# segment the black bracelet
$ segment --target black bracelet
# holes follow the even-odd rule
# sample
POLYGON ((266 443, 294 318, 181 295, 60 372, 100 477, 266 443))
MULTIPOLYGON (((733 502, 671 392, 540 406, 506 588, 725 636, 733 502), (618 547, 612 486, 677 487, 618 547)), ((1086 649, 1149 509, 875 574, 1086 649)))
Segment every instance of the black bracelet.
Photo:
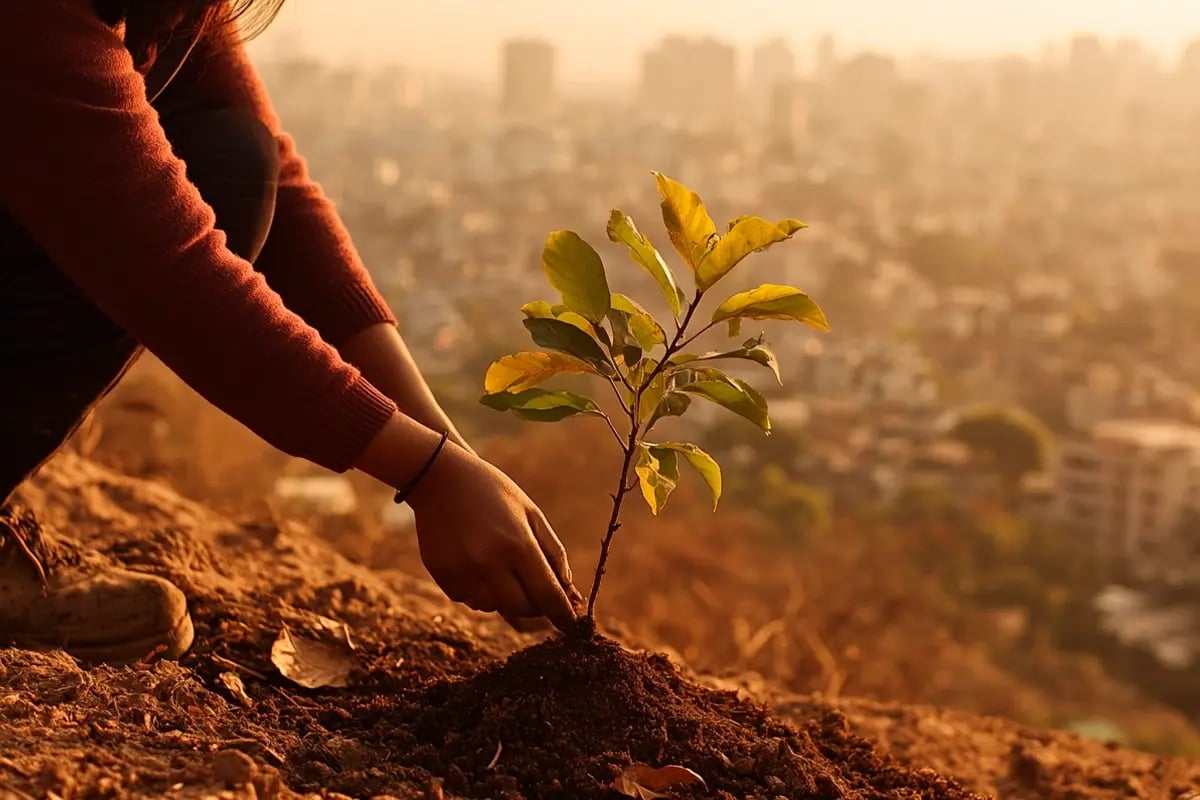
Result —
POLYGON ((410 495, 432 467, 437 458, 443 449, 449 437, 449 431, 447 430, 441 435, 441 439, 428 460, 404 488, 397 491, 394 497, 394 503, 400 504, 406 501, 410 495))

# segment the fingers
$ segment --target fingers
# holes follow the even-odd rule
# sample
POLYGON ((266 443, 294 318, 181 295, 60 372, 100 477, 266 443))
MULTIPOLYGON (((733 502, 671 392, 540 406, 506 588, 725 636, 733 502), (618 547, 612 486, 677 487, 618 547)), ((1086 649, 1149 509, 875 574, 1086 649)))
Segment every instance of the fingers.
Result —
MULTIPOLYGON (((531 546, 516 565, 516 575, 526 595, 537 610, 537 614, 544 615, 558 628, 563 631, 568 630, 576 620, 576 613, 558 577, 551 568, 540 549, 531 546)), ((522 613, 515 616, 529 616, 522 613)))
POLYGON ((576 606, 582 604, 583 598, 574 584, 572 572, 564 546, 540 510, 535 509, 530 515, 530 524, 544 556, 572 604, 576 606))
POLYGON ((487 613, 495 612, 500 609, 501 605, 491 587, 489 576, 481 575, 472 579, 465 579, 465 576, 459 575, 452 579, 443 578, 437 581, 440 587, 449 599, 476 611, 487 613))
POLYGON ((525 618, 542 616, 540 612, 516 575, 509 573, 496 573, 488 578, 488 590, 495 603, 494 610, 499 611, 505 618, 525 618))

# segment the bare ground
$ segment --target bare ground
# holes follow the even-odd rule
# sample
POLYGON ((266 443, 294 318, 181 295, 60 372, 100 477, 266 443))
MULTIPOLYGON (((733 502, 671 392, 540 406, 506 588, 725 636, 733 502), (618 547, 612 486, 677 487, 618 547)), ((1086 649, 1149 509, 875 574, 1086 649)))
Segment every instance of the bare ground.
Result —
POLYGON ((403 572, 371 570, 345 560, 311 529, 276 517, 237 518, 188 500, 162 483, 135 479, 66 454, 43 473, 23 498, 47 521, 131 568, 170 576, 189 595, 197 625, 197 646, 182 662, 84 670, 63 655, 0 650, 0 797, 286 797, 297 793, 329 796, 616 797, 606 785, 631 760, 689 765, 707 779, 708 788, 685 796, 739 797, 958 798, 977 792, 1007 798, 1174 798, 1200 788, 1200 761, 1159 757, 961 712, 794 694, 762 679, 701 676, 662 657, 583 637, 576 643, 520 637, 493 620, 450 605, 428 581, 403 572), (353 631, 355 668, 346 689, 305 690, 282 678, 269 655, 282 625, 301 630, 311 612, 342 620, 353 631))

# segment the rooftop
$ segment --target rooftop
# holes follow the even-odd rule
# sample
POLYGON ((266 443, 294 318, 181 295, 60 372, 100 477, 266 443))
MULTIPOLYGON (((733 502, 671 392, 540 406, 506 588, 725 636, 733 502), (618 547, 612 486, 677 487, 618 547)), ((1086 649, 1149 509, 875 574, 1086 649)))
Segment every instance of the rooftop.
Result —
POLYGON ((1094 432, 1096 439, 1121 442, 1154 449, 1187 449, 1200 451, 1200 427, 1167 421, 1135 420, 1110 420, 1098 425, 1094 432))

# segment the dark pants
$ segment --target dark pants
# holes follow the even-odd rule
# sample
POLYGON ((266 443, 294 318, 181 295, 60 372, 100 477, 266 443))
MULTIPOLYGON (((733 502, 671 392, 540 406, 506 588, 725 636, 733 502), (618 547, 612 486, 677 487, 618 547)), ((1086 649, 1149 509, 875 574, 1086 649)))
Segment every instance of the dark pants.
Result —
MULTIPOLYGON (((0 506, 8 499, 14 489, 53 455, 141 353, 140 344, 93 306, 11 216, 0 210, 0 506)), ((195 108, 166 114, 161 121, 176 154, 186 163, 188 176, 215 212, 217 227, 226 233, 230 250, 253 263, 264 246, 274 213, 279 166, 277 145, 267 128, 251 116, 228 108, 195 108)))

